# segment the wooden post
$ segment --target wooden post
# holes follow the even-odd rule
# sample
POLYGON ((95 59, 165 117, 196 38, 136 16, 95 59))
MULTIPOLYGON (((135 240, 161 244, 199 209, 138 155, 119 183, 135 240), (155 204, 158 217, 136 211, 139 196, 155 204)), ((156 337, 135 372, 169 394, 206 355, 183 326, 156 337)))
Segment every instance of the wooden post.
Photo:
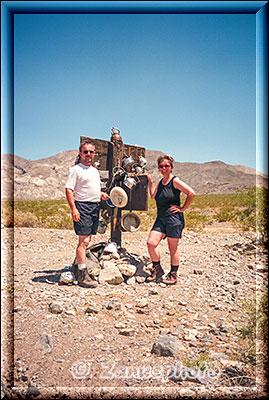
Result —
POLYGON ((116 207, 112 210, 111 225, 111 235, 110 240, 113 242, 117 243, 117 244, 120 248, 121 244, 121 216, 122 210, 116 207))
MULTIPOLYGON (((122 163, 123 149, 123 144, 122 139, 117 128, 112 128, 112 133, 110 141, 111 145, 112 153, 112 162, 110 165, 109 175, 111 180, 113 176, 113 169, 116 167, 120 167, 122 163)), ((112 242, 116 242, 119 247, 121 247, 121 220, 122 210, 116 207, 112 210, 111 225, 111 235, 110 239, 112 242)))

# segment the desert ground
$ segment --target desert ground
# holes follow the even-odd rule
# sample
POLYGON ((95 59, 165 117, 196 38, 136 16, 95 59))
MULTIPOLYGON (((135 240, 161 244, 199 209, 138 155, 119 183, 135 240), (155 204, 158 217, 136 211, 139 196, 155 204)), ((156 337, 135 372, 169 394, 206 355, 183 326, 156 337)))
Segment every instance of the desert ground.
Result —
MULTIPOLYGON (((257 362, 255 366, 243 360, 246 349, 239 332, 240 327, 247 322, 243 304, 267 290, 267 250, 257 242, 255 232, 239 232, 223 223, 198 233, 186 230, 179 244, 180 262, 177 285, 170 286, 160 283, 147 283, 145 279, 148 267, 147 232, 122 232, 122 252, 117 262, 122 258, 137 267, 135 275, 113 283, 103 281, 95 288, 83 288, 75 284, 66 285, 59 282, 60 276, 74 261, 77 238, 72 230, 2 227, 2 264, 1 268, 2 322, 2 395, 8 398, 108 398, 262 398, 266 390, 262 340, 258 337, 256 343, 257 362)), ((170 264, 167 243, 164 239, 160 245, 162 267, 168 272, 170 264)), ((109 241, 109 233, 97 234, 92 240, 92 245, 109 241)), ((109 256, 106 261, 114 262, 109 256)))

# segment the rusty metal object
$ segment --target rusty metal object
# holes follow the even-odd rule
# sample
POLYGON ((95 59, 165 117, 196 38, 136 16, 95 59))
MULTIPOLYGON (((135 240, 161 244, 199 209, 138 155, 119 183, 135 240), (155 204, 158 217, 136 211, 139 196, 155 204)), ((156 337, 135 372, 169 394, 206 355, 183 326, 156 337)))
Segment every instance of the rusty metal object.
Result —
POLYGON ((122 142, 122 138, 120 134, 120 130, 118 128, 114 127, 111 130, 112 132, 110 140, 112 142, 118 142, 116 141, 122 142))
POLYGON ((140 219, 138 215, 132 212, 125 214, 122 216, 121 223, 122 228, 126 231, 133 232, 137 231, 139 228, 141 224, 141 223, 140 219))

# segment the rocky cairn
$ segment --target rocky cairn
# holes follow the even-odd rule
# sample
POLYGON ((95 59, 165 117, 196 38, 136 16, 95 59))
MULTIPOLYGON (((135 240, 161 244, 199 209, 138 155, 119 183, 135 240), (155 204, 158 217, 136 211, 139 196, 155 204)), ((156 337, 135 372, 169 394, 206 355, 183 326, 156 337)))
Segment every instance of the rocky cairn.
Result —
MULTIPOLYGON (((137 283, 144 283, 147 277, 150 273, 150 265, 151 261, 149 257, 145 255, 141 256, 127 252, 126 248, 119 248, 115 242, 102 242, 91 246, 87 249, 86 256, 86 264, 88 272, 92 279, 96 280, 99 284, 103 285, 107 284, 116 285, 123 283, 130 285, 134 285, 137 283)), ((66 269, 60 276, 60 284, 77 284, 74 276, 72 272, 72 267, 77 264, 76 259, 75 259, 70 269, 66 269)))

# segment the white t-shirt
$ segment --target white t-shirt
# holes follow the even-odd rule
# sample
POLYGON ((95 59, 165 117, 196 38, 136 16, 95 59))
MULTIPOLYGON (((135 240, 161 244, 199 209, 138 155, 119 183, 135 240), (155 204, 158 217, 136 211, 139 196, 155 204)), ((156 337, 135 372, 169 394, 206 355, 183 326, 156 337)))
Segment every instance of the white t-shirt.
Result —
POLYGON ((75 192, 75 200, 79 201, 100 202, 101 198, 101 191, 100 176, 98 171, 95 167, 91 166, 87 166, 81 163, 80 163, 70 168, 68 175, 67 181, 65 187, 71 189, 75 192))

